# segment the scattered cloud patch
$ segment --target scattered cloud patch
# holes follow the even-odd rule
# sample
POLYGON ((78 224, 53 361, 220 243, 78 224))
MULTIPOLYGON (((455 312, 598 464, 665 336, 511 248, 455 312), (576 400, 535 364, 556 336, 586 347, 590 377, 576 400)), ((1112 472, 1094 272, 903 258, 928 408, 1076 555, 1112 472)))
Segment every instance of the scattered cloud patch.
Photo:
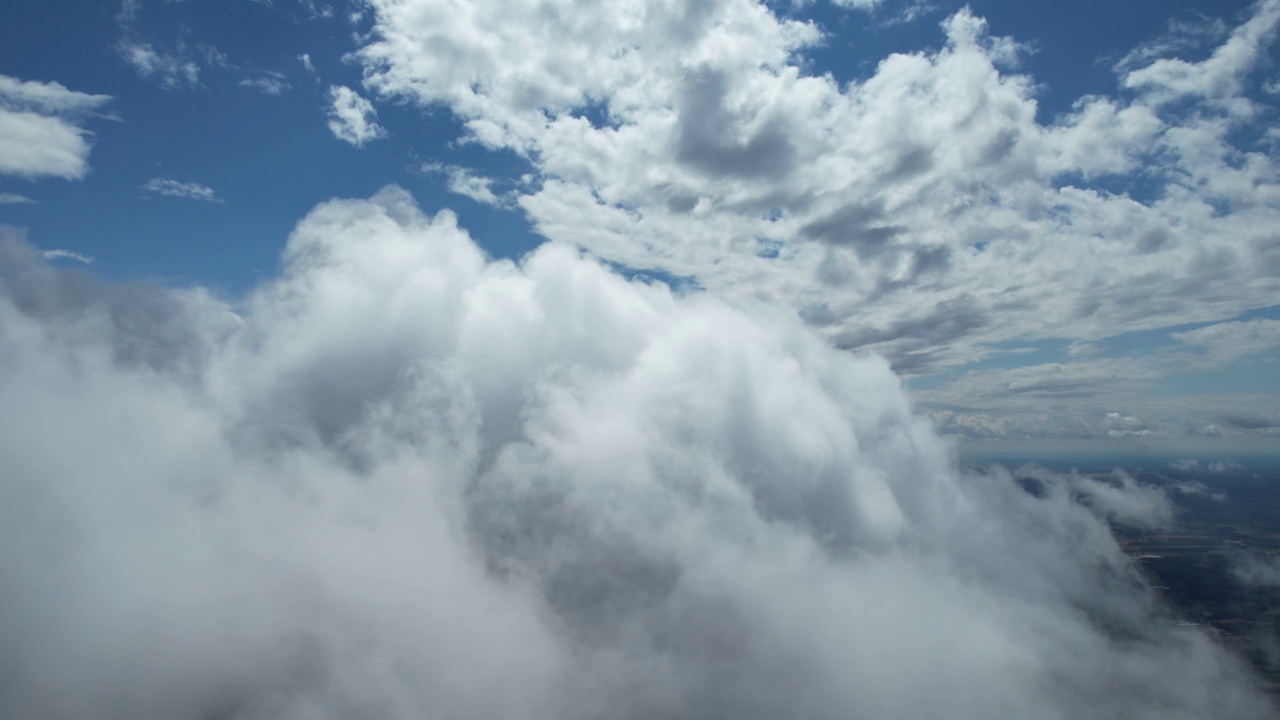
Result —
POLYGON ((143 185, 143 189, 148 192, 163 196, 183 198, 213 203, 222 203, 223 201, 212 188, 199 183, 191 182, 183 182, 171 179, 161 178, 153 178, 143 185))
POLYGON ((27 204, 32 204, 36 202, 33 199, 19 194, 4 192, 0 194, 0 205, 27 204))
POLYGON ((497 208, 507 208, 515 206, 513 202, 494 193, 492 179, 472 174, 470 170, 459 166, 430 162, 421 166, 424 172, 442 175, 446 178, 449 191, 469 198, 481 204, 497 208))
POLYGON ((385 137, 387 132, 377 123, 377 114, 371 102, 346 86, 331 86, 328 93, 330 105, 328 111, 328 126, 334 136, 356 147, 361 147, 367 142, 385 137))
POLYGON ((283 73, 267 72, 258 77, 242 79, 238 84, 242 87, 253 88, 264 94, 275 96, 281 95, 285 91, 290 90, 291 87, 283 73))
POLYGON ((120 55, 141 77, 158 81, 163 88, 174 89, 198 84, 200 68, 194 61, 186 58, 179 52, 159 52, 151 43, 132 39, 121 40, 119 47, 120 55))
POLYGON ((534 163, 539 180, 515 194, 540 233, 625 265, 692 277, 711 293, 788 304, 841 347, 884 353, 903 373, 928 374, 989 355, 992 347, 1053 337, 1088 344, 1124 332, 1231 318, 1280 293, 1280 252, 1272 229, 1280 224, 1280 168, 1245 140, 1263 117, 1251 110, 1261 82, 1255 71, 1272 46, 1280 2, 1264 0, 1239 27, 1226 28, 1207 58, 1182 59, 1183 45, 1154 46, 1117 67, 1117 93, 1083 98, 1065 116, 1037 120, 1037 79, 1018 71, 1019 40, 995 36, 972 10, 958 11, 942 21, 943 47, 885 57, 869 78, 844 84, 805 69, 804 53, 824 40, 820 28, 749 1, 713 0, 694 18, 677 5, 646 6, 643 22, 621 22, 612 10, 580 11, 570 24, 534 5, 464 3, 467 13, 435 0, 371 0, 374 29, 359 52, 369 89, 383 96, 450 108, 465 125, 464 141, 517 153, 534 163), (758 253, 758 237, 776 238, 788 249, 784 257, 758 253))
POLYGON ((315 69, 310 56, 308 53, 304 53, 297 56, 297 58, 302 65, 308 72, 315 73, 315 69))

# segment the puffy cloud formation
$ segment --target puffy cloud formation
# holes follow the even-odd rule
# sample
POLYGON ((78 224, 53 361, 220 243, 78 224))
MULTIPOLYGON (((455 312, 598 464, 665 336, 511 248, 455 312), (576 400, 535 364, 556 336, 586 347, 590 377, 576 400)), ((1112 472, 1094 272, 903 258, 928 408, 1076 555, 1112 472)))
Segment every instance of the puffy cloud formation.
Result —
MULTIPOLYGON (((56 82, 25 81, 6 75, 0 75, 0 175, 8 174, 33 178, 45 176, 78 179, 87 174, 90 145, 87 132, 80 126, 84 118, 110 100, 110 96, 89 94, 70 90, 56 82)), ((25 202, 22 196, 6 193, 0 203, 25 202)))
POLYGON ((1274 43, 1280 0, 1265 0, 1200 61, 1175 56, 1196 49, 1160 39, 1118 63, 1116 95, 1083 97, 1061 117, 1038 118, 1037 80, 1016 70, 1022 47, 1013 39, 990 36, 982 19, 963 9, 945 20, 942 47, 886 56, 867 78, 848 81, 810 72, 806 54, 824 41, 820 27, 753 0, 714 0, 693 4, 638 0, 587 7, 558 0, 483 3, 436 0, 372 0, 374 30, 361 50, 367 85, 382 96, 449 108, 465 125, 469 141, 523 155, 540 180, 519 191, 518 203, 543 233, 629 267, 689 277, 718 294, 786 303, 843 347, 881 351, 904 373, 928 373, 993 354, 1001 342, 1032 338, 1098 339, 1131 330, 1216 321, 1271 303, 1280 290, 1280 186, 1269 125, 1277 98, 1264 92, 1259 71, 1274 43))
POLYGON ((839 352, 788 313, 623 279, 564 243, 547 244, 518 263, 488 260, 446 212, 428 218, 394 187, 367 201, 333 201, 317 207, 290 236, 280 275, 233 304, 202 290, 105 283, 82 270, 54 268, 17 237, 0 244, 0 714, 6 717, 877 718, 1262 718, 1272 710, 1240 662, 1195 627, 1178 627, 1147 588, 1101 518, 1160 522, 1160 495, 1129 480, 1088 483, 1046 475, 1035 493, 1022 490, 1007 474, 960 472, 950 449, 912 409, 886 361, 839 352))
POLYGON ((329 118, 328 126, 334 136, 356 147, 361 147, 367 142, 384 137, 386 132, 377 122, 377 112, 368 100, 346 86, 331 86, 328 93, 330 105, 328 112, 329 118))

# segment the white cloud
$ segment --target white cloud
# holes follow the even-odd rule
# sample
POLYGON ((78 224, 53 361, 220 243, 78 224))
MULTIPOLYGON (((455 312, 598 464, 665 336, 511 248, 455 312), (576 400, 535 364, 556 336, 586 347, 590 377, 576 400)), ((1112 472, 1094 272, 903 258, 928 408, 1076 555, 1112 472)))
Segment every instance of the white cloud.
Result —
POLYGON ((33 204, 35 201, 28 197, 19 194, 4 192, 0 194, 0 205, 17 204, 33 204))
POLYGON ((1170 334, 1173 339, 1184 344, 1203 351, 1216 362, 1224 362, 1239 357, 1261 353, 1273 350, 1280 346, 1280 320, 1257 318, 1251 320, 1215 324, 1189 331, 1170 334))
POLYGON ((447 181, 447 187, 449 191, 469 198, 479 203, 493 207, 513 207, 514 203, 504 197, 500 197, 494 193, 492 187, 493 183, 492 179, 472 174, 468 169, 458 166, 432 162, 423 164, 422 171, 444 175, 447 181))
POLYGON ((77 252, 60 249, 53 249, 42 252, 43 257, 50 260, 56 260, 63 259, 72 260, 84 264, 91 264, 94 260, 93 258, 77 252))
POLYGON ((387 132, 377 123, 377 115, 372 103, 346 86, 331 86, 328 93, 330 104, 328 111, 329 120, 328 127, 336 137, 357 147, 361 147, 367 142, 385 137, 387 132))
POLYGON ((73 91, 55 82, 26 81, 0 74, 0 173, 34 178, 44 176, 78 179, 88 173, 89 133, 80 126, 85 117, 111 99, 105 95, 96 95, 73 91))
POLYGON ((1151 720, 1263 718, 1271 706, 1238 659, 1198 629, 1175 626, 1103 519, 1160 520, 1161 496, 1136 483, 1046 475, 1045 493, 1025 493, 1006 472, 961 472, 950 447, 920 420, 885 362, 836 350, 791 316, 761 302, 732 305, 703 293, 679 297, 664 286, 626 281, 562 242, 546 244, 519 263, 488 260, 447 212, 426 218, 404 191, 389 188, 368 201, 337 200, 318 207, 290 235, 280 275, 233 303, 202 290, 114 284, 47 266, 33 247, 9 238, 0 243, 0 489, 0 655, 12 691, 0 696, 5 717, 208 717, 740 717, 1064 718, 1081 714, 1151 720))
POLYGON ((217 203, 223 202, 212 188, 195 182, 181 182, 173 179, 153 178, 143 185, 143 190, 164 196, 184 198, 206 202, 217 203))
POLYGON ((309 54, 304 52, 297 57, 299 61, 308 72, 314 73, 315 69, 309 54))
POLYGON ((292 88, 287 81, 286 77, 279 73, 266 73, 258 77, 243 79, 238 84, 242 87, 246 87, 256 89, 264 94, 277 96, 292 88))
POLYGON ((643 2, 574 12, 571 23, 545 3, 448 3, 437 0, 373 0, 374 32, 360 54, 371 90, 431 107, 444 103, 463 120, 469 141, 519 152, 537 167, 539 179, 517 198, 542 233, 632 268, 665 270, 721 295, 786 303, 841 346, 884 352, 902 371, 925 373, 985 356, 993 343, 1052 337, 1088 342, 1131 330, 1215 321, 1267 303, 1280 292, 1280 174, 1272 158, 1234 139, 1252 120, 1246 95, 1258 81, 1253 72, 1271 43, 1280 3, 1269 0, 1202 62, 1135 55, 1118 70, 1119 90, 1113 97, 1085 97, 1065 116, 1037 122, 1036 79, 1015 73, 1018 42, 989 35, 983 20, 964 10, 946 19, 944 47, 884 58, 867 79, 844 84, 806 72, 804 52, 823 40, 817 26, 781 17, 750 0, 716 0, 697 6, 643 2))
POLYGON ((119 46, 119 51, 122 57, 142 77, 156 80, 164 87, 171 89, 198 84, 200 67, 193 61, 186 58, 179 52, 172 53, 159 51, 150 43, 134 39, 124 39, 119 46))

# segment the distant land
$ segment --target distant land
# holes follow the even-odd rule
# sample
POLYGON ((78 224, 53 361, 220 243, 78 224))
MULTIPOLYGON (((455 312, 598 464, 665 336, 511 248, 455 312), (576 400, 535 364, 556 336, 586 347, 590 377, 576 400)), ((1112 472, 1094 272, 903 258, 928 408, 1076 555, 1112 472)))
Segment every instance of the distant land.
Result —
POLYGON ((1280 701, 1280 583, 1246 582, 1237 571, 1252 559, 1280 563, 1280 458, 1262 455, 1208 456, 1143 455, 1067 456, 1041 453, 999 457, 983 454, 963 455, 966 466, 1004 465, 1022 482, 1033 467, 1106 479, 1119 468, 1141 483, 1163 487, 1177 510, 1172 528, 1150 529, 1112 523, 1119 544, 1137 560, 1151 587, 1158 591, 1176 622, 1199 627, 1248 661, 1267 690, 1280 701))

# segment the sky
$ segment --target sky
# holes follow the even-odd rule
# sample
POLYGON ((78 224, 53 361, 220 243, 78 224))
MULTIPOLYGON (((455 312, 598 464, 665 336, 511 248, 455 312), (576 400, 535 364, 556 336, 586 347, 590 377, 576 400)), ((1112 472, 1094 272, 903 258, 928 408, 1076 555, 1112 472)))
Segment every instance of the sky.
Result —
MULTIPOLYGON (((1115 525, 1175 533, 1184 495, 1237 503, 1213 478, 1228 471, 1266 478, 1256 456, 1277 454, 1280 255, 1275 58, 1280 2, 985 3, 495 0, 240 1, 126 0, 121 3, 12 3, 0 28, 0 716, 7 718, 635 718, 1258 720, 1278 710, 1244 660, 1207 628, 1188 624, 1117 540, 1115 525), (1155 453, 1168 482, 967 462, 972 452, 1155 453)), ((1230 576, 1244 587, 1275 585, 1274 558, 1244 556, 1230 576)))
POLYGON ((0 169, 0 219, 64 263, 85 262, 101 277, 204 287, 234 300, 277 274, 286 237, 309 208, 334 197, 368 197, 389 184, 406 189, 425 212, 450 211, 492 257, 518 258, 543 242, 570 243, 626 272, 730 299, 788 308, 842 349, 885 355, 942 432, 972 439, 1067 442, 1080 451, 1130 449, 1276 453, 1280 436, 1280 256, 1276 158, 1276 5, 1263 2, 1109 2, 1040 7, 1015 2, 933 3, 893 0, 609 7, 265 0, 222 3, 166 0, 159 2, 21 4, 0 31, 6 157, 0 169))

